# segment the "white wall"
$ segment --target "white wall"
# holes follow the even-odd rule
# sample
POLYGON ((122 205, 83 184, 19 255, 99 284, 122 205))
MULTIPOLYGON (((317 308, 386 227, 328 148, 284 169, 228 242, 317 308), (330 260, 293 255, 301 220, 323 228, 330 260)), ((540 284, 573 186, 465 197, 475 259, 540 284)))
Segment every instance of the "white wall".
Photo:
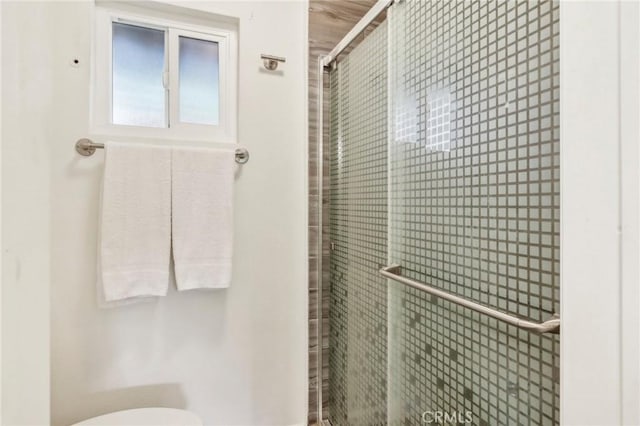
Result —
POLYGON ((2 226, 3 230, 2 241, 2 425, 41 425, 49 423, 49 331, 50 241, 50 173, 51 113, 54 109, 53 51, 49 49, 51 41, 41 36, 53 32, 53 22, 48 18, 49 7, 36 7, 3 1, 2 26, 2 226), (39 34, 38 43, 27 43, 31 34, 39 34))
POLYGON ((638 262, 638 169, 639 165, 638 150, 638 39, 639 9, 636 3, 622 1, 596 2, 562 2, 560 22, 561 108, 562 173, 561 288, 561 412, 563 425, 591 425, 638 424, 640 417, 638 406, 640 402, 638 356, 639 321, 638 262))
MULTIPOLYGON (((251 159, 236 179, 235 215, 234 278, 231 289, 206 293, 172 293, 157 302, 100 311, 95 305, 96 245, 99 189, 103 152, 86 159, 74 154, 73 143, 89 134, 91 3, 28 3, 4 8, 3 15, 3 40, 10 36, 15 46, 10 58, 21 68, 13 76, 32 71, 41 77, 43 87, 28 91, 3 74, 3 121, 7 119, 7 99, 25 107, 13 110, 15 125, 3 137, 3 229, 3 245, 23 248, 22 263, 36 255, 41 262, 20 273, 38 284, 29 294, 22 286, 19 295, 3 292, 4 353, 3 372, 15 350, 5 349, 15 325, 7 327, 7 318, 31 317, 35 311, 40 322, 27 321, 30 327, 40 329, 48 316, 48 290, 51 294, 51 416, 54 425, 64 425, 111 410, 158 405, 181 407, 197 412, 207 424, 230 425, 302 424, 306 422, 307 382, 307 317, 306 88, 307 2, 179 2, 183 6, 239 18, 239 142, 251 152, 251 159), (260 53, 270 53, 288 58, 280 73, 266 73, 261 68, 260 53), (81 60, 78 69, 69 65, 73 57, 81 60), (46 261, 50 252, 50 285, 46 261), (35 208, 25 212, 20 203, 35 208)), ((49 341, 36 335, 32 340, 46 353, 49 341)), ((10 258, 4 269, 5 279, 16 276, 10 258)), ((4 386, 5 409, 18 401, 10 401, 4 386)), ((45 370, 31 372, 46 380, 45 370)), ((24 396, 23 403, 31 409, 30 396, 24 396)), ((22 376, 30 364, 20 363, 22 376)), ((35 377, 25 377, 24 383, 33 383, 35 377)))
POLYGON ((640 425, 640 52, 640 3, 625 1, 620 4, 620 86, 621 177, 621 249, 622 253, 621 266, 621 338, 622 423, 626 425, 640 425))
MULTIPOLYGON (((3 399, 2 394, 2 317, 2 256, 0 253, 0 424, 3 424, 2 403, 3 399)), ((2 199, 2 179, 1 181, 2 170, 1 143, 0 146, 0 204, 2 199)), ((2 86, 2 49, 1 36, 0 39, 0 89, 2 86)), ((2 139, 2 106, 1 95, 0 98, 0 142, 2 139)), ((0 206, 0 244, 2 240, 2 210, 0 206)), ((0 29, 2 26, 2 2, 0 2, 0 29)), ((1 247, 0 252, 1 254, 1 247)))

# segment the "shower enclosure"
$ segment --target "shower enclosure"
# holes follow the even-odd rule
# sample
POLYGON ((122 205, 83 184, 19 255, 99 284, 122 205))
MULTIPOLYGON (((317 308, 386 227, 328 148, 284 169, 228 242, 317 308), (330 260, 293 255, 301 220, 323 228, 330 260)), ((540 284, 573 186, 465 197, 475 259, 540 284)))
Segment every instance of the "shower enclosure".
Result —
POLYGON ((325 197, 329 199, 330 297, 329 326, 329 403, 327 416, 333 425, 399 425, 432 423, 513 424, 559 424, 559 177, 559 9, 556 1, 543 0, 534 2, 381 0, 328 56, 319 60, 319 75, 330 84, 324 92, 329 107, 318 108, 330 131, 319 135, 319 148, 328 147, 329 183, 325 197), (376 17, 378 26, 364 36, 360 35, 376 17))

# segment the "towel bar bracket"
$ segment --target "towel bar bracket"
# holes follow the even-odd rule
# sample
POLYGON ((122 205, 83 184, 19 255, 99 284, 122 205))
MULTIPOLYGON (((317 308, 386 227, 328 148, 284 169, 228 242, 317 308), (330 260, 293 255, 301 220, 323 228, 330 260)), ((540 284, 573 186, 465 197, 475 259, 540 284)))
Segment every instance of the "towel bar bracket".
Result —
POLYGON ((76 142, 75 147, 76 151, 83 156, 90 156, 94 154, 97 148, 93 142, 89 139, 85 138, 81 138, 76 142))

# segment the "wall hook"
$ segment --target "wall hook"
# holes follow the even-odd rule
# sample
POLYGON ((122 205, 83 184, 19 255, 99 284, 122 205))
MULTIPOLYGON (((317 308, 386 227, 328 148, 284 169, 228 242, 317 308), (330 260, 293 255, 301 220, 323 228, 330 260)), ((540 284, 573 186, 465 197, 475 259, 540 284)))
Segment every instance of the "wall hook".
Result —
POLYGON ((261 54, 261 59, 263 59, 263 61, 265 69, 272 71, 276 70, 278 68, 279 62, 283 62, 282 63, 286 62, 286 58, 263 54, 261 54))

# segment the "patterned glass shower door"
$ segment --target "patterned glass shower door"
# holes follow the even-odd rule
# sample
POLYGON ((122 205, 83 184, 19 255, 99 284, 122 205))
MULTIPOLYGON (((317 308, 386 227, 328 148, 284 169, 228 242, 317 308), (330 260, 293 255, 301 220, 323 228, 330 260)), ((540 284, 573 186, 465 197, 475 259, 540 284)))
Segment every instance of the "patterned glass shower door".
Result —
MULTIPOLYGON (((542 323, 559 310, 559 129, 558 4, 553 2, 469 2, 403 1, 395 5, 389 15, 391 91, 389 262, 400 264, 406 277, 517 316, 542 323)), ((389 293, 389 418, 391 424, 417 423, 443 419, 480 424, 558 424, 559 409, 559 337, 531 333, 393 282, 389 293)))
POLYGON ((330 232, 335 248, 331 253, 330 371, 329 414, 334 425, 352 425, 472 423, 480 425, 559 424, 559 336, 527 332, 382 277, 376 272, 381 265, 400 264, 403 276, 510 314, 542 323, 559 310, 559 12, 557 2, 465 1, 402 0, 392 5, 384 22, 338 63, 331 73, 331 116, 330 232))
POLYGON ((386 21, 370 34, 330 72, 330 168, 329 207, 330 237, 333 247, 330 253, 329 396, 329 417, 334 425, 380 425, 386 423, 387 379, 387 281, 378 274, 378 268, 387 261, 387 205, 387 110, 387 25, 386 21))

